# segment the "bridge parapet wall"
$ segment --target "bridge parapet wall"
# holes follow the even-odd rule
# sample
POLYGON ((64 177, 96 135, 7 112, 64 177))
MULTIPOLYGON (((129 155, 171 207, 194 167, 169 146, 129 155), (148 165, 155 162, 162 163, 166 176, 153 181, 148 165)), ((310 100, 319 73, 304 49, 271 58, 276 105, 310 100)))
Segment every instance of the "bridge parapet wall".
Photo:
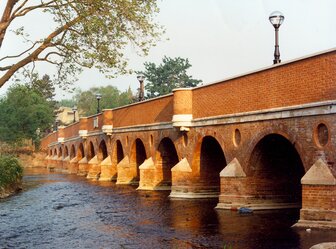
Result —
POLYGON ((63 137, 65 138, 69 138, 78 136, 79 126, 80 128, 80 124, 81 123, 78 122, 74 123, 70 125, 63 128, 63 137))
POLYGON ((333 51, 300 60, 288 63, 284 63, 259 71, 210 85, 194 88, 192 97, 193 101, 192 107, 193 113, 193 118, 200 118, 261 110, 282 107, 291 106, 336 99, 336 52, 333 51))
POLYGON ((173 113, 173 95, 169 94, 161 97, 134 104, 119 108, 113 109, 113 128, 121 127, 125 127, 139 125, 160 123, 167 122, 171 122, 173 113))

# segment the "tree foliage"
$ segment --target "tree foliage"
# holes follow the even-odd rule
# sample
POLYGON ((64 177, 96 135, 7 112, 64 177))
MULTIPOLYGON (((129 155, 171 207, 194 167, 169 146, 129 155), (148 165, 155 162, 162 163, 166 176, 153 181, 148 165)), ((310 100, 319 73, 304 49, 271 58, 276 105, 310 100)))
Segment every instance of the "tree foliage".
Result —
POLYGON ((23 169, 18 159, 13 156, 7 155, 1 155, 0 153, 0 196, 2 191, 2 190, 9 186, 14 184, 18 182, 22 177, 23 173, 23 169))
POLYGON ((116 87, 110 86, 103 87, 93 87, 86 91, 77 90, 77 92, 74 97, 74 101, 77 105, 80 116, 88 116, 97 113, 97 104, 96 94, 98 93, 102 95, 100 102, 100 111, 104 109, 109 109, 132 103, 132 92, 130 88, 124 92, 120 92, 116 87))
POLYGON ((144 65, 146 70, 143 73, 146 79, 146 84, 145 86, 147 98, 150 98, 171 93, 173 89, 177 88, 186 87, 194 87, 203 81, 194 79, 186 73, 191 66, 188 59, 180 58, 181 57, 174 58, 170 58, 165 56, 163 59, 161 64, 157 66, 156 64, 151 62, 146 62, 144 65))
POLYGON ((134 46, 139 54, 147 54, 148 50, 157 40, 162 33, 162 28, 152 20, 158 10, 155 0, 38 0, 6 0, 0 21, 0 51, 7 35, 14 21, 24 18, 29 19, 29 15, 38 15, 42 18, 53 19, 54 23, 50 23, 50 27, 55 27, 52 32, 46 33, 42 39, 30 40, 25 31, 27 27, 21 27, 15 30, 15 34, 24 38, 28 47, 16 55, 7 55, 0 60, 0 70, 2 74, 0 78, 0 87, 12 77, 14 73, 32 63, 45 62, 56 65, 58 72, 56 81, 60 84, 68 83, 71 77, 76 75, 84 67, 90 68, 94 67, 107 76, 112 76, 116 73, 126 73, 127 60, 123 53, 128 46, 134 46))
POLYGON ((19 142, 25 139, 32 139, 37 142, 38 138, 38 134, 36 132, 38 128, 43 131, 50 127, 54 119, 53 114, 53 110, 48 102, 40 93, 25 85, 13 85, 8 91, 6 96, 0 100, 0 140, 7 142, 19 142))
POLYGON ((55 87, 53 83, 50 78, 50 76, 46 74, 41 77, 43 78, 39 78, 39 75, 36 73, 34 73, 30 83, 28 85, 29 88, 34 91, 38 93, 49 103, 52 108, 55 108, 56 106, 56 101, 54 100, 55 94, 55 87))

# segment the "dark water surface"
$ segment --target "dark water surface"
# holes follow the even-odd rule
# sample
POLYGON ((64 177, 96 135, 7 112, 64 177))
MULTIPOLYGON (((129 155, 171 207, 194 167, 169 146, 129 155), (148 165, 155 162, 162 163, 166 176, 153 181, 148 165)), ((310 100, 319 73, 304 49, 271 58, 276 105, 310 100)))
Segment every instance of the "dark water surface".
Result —
POLYGON ((334 231, 322 231, 314 229, 309 233, 302 229, 289 228, 296 220, 298 216, 298 211, 284 211, 260 212, 249 215, 242 215, 235 212, 213 209, 217 201, 175 200, 170 200, 167 192, 137 191, 131 186, 122 186, 111 183, 92 182, 78 176, 57 174, 41 170, 28 170, 24 178, 24 190, 19 194, 10 198, 0 201, 0 248, 153 248, 249 248, 253 249, 262 248, 308 248, 315 244, 335 240, 334 231))

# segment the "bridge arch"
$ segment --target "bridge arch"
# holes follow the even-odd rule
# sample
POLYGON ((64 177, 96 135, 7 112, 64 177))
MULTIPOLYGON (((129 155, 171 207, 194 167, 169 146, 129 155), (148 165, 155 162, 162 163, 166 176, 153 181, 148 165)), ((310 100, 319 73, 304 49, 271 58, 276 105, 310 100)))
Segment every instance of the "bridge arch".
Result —
POLYGON ((172 180, 171 168, 179 162, 179 160, 177 152, 174 144, 170 138, 166 137, 161 140, 155 153, 156 167, 157 172, 156 175, 156 180, 157 184, 162 185, 171 186, 172 180))
POLYGON ((100 142, 98 150, 98 159, 99 161, 103 161, 108 156, 107 147, 104 139, 100 142))
POLYGON ((204 137, 203 137, 196 147, 194 152, 193 165, 193 173, 199 176, 199 187, 203 189, 201 190, 208 191, 217 195, 218 195, 220 190, 220 173, 227 164, 225 156, 221 146, 215 137, 209 135, 204 137))
POLYGON ((63 154, 62 147, 59 147, 58 156, 59 158, 63 158, 63 154))
POLYGON ((64 158, 68 157, 69 155, 69 153, 68 146, 65 146, 64 153, 64 158))
POLYGON ((146 150, 144 145, 141 139, 137 138, 134 142, 131 148, 130 157, 130 165, 131 169, 135 170, 136 172, 134 181, 139 181, 140 176, 140 172, 139 167, 147 158, 146 150))
POLYGON ((82 159, 85 155, 84 152, 84 148, 83 143, 80 143, 77 149, 77 158, 78 160, 82 159))
POLYGON ((116 141, 113 148, 112 155, 112 165, 117 165, 124 157, 124 153, 122 144, 120 140, 116 140, 116 141))
POLYGON ((88 161, 92 159, 95 155, 95 151, 93 142, 91 140, 88 145, 87 154, 86 152, 87 158, 88 161))
POLYGON ((291 142, 284 135, 273 133, 265 136, 256 144, 250 156, 248 164, 247 173, 248 177, 251 177, 251 184, 254 194, 264 199, 276 199, 277 202, 290 203, 295 203, 300 207, 302 195, 300 181, 303 176, 305 171, 302 161, 298 152, 291 142))
POLYGON ((70 154, 70 159, 74 158, 76 155, 75 148, 74 144, 71 145, 70 154))

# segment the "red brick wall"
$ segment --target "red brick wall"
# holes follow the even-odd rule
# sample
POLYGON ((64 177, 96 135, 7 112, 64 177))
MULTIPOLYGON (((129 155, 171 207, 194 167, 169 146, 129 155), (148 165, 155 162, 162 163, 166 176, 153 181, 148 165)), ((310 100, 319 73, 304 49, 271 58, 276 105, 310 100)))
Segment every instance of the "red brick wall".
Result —
POLYGON ((65 138, 68 138, 78 136, 79 126, 80 126, 79 122, 77 122, 68 126, 63 129, 63 134, 65 138))
POLYGON ((302 104, 336 99, 336 52, 335 51, 287 64, 283 64, 279 66, 219 83, 199 88, 193 90, 193 117, 197 118, 252 111, 257 110, 302 104))
POLYGON ((173 110, 173 95, 167 95, 167 96, 143 102, 129 106, 124 107, 113 110, 113 127, 119 127, 135 125, 149 124, 156 123, 165 122, 169 122, 172 120, 173 110))

